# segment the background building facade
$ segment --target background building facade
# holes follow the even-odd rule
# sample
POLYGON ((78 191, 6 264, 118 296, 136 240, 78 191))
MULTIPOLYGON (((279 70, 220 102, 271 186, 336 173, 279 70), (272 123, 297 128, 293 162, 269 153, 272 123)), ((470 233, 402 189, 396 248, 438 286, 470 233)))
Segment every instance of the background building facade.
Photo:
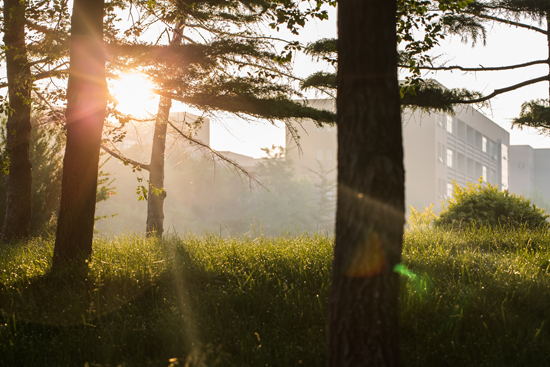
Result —
MULTIPOLYGON (((441 202, 451 196, 454 182, 461 186, 465 186, 467 182, 477 182, 480 178, 504 190, 509 188, 509 133, 472 107, 462 107, 455 116, 438 113, 427 114, 419 111, 406 110, 403 114, 403 134, 405 157, 406 204, 419 208, 426 207, 433 203, 438 210, 441 206, 441 202)), ((317 176, 313 173, 321 168, 336 178, 337 154, 337 136, 336 128, 331 126, 318 127, 313 121, 301 121, 296 131, 299 138, 297 142, 293 132, 287 129, 287 155, 296 162, 297 175, 308 174, 313 180, 317 176)), ((334 100, 312 100, 309 105, 323 109, 334 109, 334 100)))
POLYGON ((527 145, 510 146, 510 191, 527 196, 530 196, 535 190, 540 190, 546 199, 550 198, 550 149, 535 149, 527 145))

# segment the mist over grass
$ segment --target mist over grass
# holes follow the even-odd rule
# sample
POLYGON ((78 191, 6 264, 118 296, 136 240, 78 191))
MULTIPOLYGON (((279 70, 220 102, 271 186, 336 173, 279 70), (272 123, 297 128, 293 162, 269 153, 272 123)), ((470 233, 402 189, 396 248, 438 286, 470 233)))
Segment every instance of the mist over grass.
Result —
MULTIPOLYGON (((86 277, 53 276, 48 273, 54 242, 42 239, 0 250, 0 365, 51 366, 67 365, 136 366, 203 365, 214 366, 319 366, 324 364, 326 344, 326 319, 332 260, 333 237, 306 234, 299 236, 222 238, 218 235, 170 237, 160 241, 128 236, 96 240, 86 277)), ((550 234, 540 231, 471 228, 454 233, 425 227, 405 233, 401 296, 401 345, 403 366, 550 366, 550 320, 550 234)))

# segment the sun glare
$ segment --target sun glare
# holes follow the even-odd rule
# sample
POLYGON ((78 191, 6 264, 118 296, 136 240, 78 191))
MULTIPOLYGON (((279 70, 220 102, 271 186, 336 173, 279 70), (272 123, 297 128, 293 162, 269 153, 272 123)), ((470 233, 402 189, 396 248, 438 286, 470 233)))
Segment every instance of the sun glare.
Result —
POLYGON ((151 82, 141 74, 124 74, 119 79, 112 81, 112 88, 111 92, 117 101, 118 103, 117 107, 119 111, 123 113, 141 117, 149 113, 156 113, 157 104, 155 96, 152 92, 153 86, 151 82))

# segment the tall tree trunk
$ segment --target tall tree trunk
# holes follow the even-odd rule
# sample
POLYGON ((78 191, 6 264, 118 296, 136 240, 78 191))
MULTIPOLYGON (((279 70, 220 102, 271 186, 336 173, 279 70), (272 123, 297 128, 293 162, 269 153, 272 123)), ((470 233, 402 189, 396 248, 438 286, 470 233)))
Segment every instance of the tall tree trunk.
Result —
POLYGON ((329 310, 328 366, 397 366, 399 362, 398 343, 398 301, 399 279, 393 268, 400 262, 404 219, 404 177, 402 133, 397 73, 396 2, 373 0, 343 0, 338 2, 338 55, 337 98, 338 154, 338 192, 335 251, 329 310))
MULTIPOLYGON (((149 237, 153 236, 162 237, 163 231, 164 216, 163 207, 164 201, 167 195, 164 189, 165 155, 167 124, 172 102, 170 98, 160 96, 159 104, 155 126, 149 171, 149 192, 147 206, 146 235, 149 237)), ((182 40, 181 34, 184 23, 180 20, 176 26, 173 33, 173 37, 170 44, 175 45, 181 44, 182 40)))
POLYGON ((67 94, 67 108, 66 112, 67 128, 67 137, 65 154, 63 162, 63 172, 61 200, 53 262, 54 270, 69 263, 84 266, 87 258, 91 255, 96 197, 100 145, 107 101, 107 86, 105 76, 105 60, 103 42, 103 0, 75 0, 71 22, 70 57, 70 67, 67 94))
POLYGON ((9 100, 10 111, 7 122, 7 146, 10 160, 7 184, 6 213, 1 237, 3 242, 19 241, 29 235, 31 215, 31 199, 32 169, 29 149, 30 143, 31 121, 30 123, 32 81, 30 67, 28 62, 25 41, 25 19, 26 1, 16 0, 4 0, 4 39, 9 100))
MULTIPOLYGON (((546 33, 547 40, 548 56, 547 60, 549 71, 549 75, 550 73, 550 12, 547 12, 546 15, 546 19, 547 23, 546 28, 547 26, 546 33)), ((549 94, 548 99, 549 97, 549 104, 550 102, 550 80, 549 83, 549 94)))

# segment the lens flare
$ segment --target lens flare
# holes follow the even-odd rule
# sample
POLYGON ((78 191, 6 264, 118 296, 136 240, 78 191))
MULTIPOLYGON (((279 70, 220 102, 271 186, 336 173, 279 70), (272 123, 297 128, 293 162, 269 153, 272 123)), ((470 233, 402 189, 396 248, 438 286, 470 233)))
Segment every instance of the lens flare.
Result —
POLYGON ((376 231, 371 231, 364 240, 355 250, 349 264, 344 273, 349 277, 370 277, 381 273, 385 266, 386 259, 381 239, 376 231))

